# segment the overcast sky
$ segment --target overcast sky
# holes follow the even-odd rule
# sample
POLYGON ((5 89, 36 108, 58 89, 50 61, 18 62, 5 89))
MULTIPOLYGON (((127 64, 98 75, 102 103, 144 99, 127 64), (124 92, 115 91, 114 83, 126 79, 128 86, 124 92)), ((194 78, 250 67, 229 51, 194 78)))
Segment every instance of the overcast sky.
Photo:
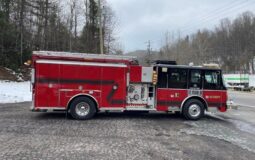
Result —
POLYGON ((125 52, 141 49, 146 49, 146 41, 151 40, 153 50, 158 49, 163 44, 164 34, 167 32, 176 34, 180 32, 183 35, 192 33, 199 29, 207 28, 212 29, 218 24, 221 19, 228 17, 232 19, 234 18, 244 11, 255 11, 255 0, 106 0, 112 7, 118 19, 118 27, 116 33, 121 43, 124 47, 125 52))

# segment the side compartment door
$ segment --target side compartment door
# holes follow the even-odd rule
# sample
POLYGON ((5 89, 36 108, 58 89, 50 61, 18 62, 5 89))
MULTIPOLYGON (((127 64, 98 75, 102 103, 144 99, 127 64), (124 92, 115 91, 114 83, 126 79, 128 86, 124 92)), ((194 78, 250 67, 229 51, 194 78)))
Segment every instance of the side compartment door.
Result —
POLYGON ((102 68, 101 83, 101 92, 102 90, 101 96, 101 100, 102 108, 115 108, 121 109, 125 107, 126 105, 126 101, 127 91, 126 93, 127 87, 127 67, 123 65, 124 66, 119 65, 121 66, 114 66, 104 67, 102 68))
POLYGON ((39 60, 36 65, 36 76, 35 91, 36 89, 35 96, 35 108, 38 107, 59 107, 59 95, 58 91, 59 87, 59 65, 57 64, 53 64, 41 63, 40 60, 39 60))
POLYGON ((187 83, 188 73, 187 69, 177 68, 171 68, 159 67, 158 70, 158 76, 157 97, 157 110, 162 111, 178 111, 183 101, 187 96, 187 83))

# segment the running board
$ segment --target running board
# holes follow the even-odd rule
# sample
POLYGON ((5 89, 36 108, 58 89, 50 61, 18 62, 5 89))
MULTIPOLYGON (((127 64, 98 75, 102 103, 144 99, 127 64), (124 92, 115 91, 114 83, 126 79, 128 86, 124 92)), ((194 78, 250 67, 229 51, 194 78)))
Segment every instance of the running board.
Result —
POLYGON ((131 111, 156 111, 156 109, 154 108, 149 108, 141 107, 143 108, 139 107, 128 107, 124 110, 131 111))
POLYGON ((105 112, 103 111, 108 111, 113 112, 111 111, 116 112, 131 111, 158 111, 154 108, 140 107, 136 107, 132 106, 134 107, 119 108, 103 107, 99 109, 100 111, 105 112))

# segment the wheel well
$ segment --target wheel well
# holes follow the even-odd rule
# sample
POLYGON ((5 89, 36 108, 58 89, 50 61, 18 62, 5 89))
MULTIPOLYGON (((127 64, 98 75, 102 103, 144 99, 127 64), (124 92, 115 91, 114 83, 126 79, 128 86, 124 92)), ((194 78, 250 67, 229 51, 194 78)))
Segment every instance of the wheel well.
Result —
POLYGON ((186 101, 182 104, 181 109, 181 113, 183 109, 183 107, 189 100, 194 99, 198 100, 202 102, 204 106, 206 111, 208 110, 208 107, 206 102, 203 98, 195 96, 193 97, 191 97, 185 100, 186 101))
POLYGON ((98 112, 98 104, 96 100, 92 97, 87 95, 78 95, 73 97, 72 97, 70 101, 68 102, 67 107, 67 111, 69 111, 71 103, 77 98, 82 97, 86 97, 93 101, 93 103, 94 103, 96 107, 96 111, 98 112))

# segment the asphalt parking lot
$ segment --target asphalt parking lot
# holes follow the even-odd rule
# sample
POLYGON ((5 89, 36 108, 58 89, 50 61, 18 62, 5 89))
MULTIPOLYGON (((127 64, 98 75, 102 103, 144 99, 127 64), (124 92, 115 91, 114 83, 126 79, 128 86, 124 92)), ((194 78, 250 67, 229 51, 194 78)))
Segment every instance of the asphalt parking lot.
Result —
POLYGON ((213 115, 209 115, 199 121, 187 121, 178 116, 169 114, 142 114, 120 113, 98 114, 94 119, 87 121, 78 121, 66 118, 65 113, 33 113, 29 111, 30 102, 7 104, 0 104, 0 159, 99 159, 174 159, 238 159, 254 159, 255 155, 255 124, 240 118, 244 113, 255 114, 255 108, 246 109, 241 107, 241 116, 239 111, 231 111, 226 114, 213 115))

